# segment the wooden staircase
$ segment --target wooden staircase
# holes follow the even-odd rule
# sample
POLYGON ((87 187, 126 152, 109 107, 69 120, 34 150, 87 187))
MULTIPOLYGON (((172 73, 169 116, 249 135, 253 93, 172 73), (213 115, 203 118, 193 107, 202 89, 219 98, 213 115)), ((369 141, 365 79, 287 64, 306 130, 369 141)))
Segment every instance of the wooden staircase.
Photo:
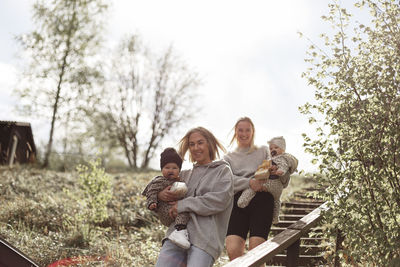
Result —
MULTIPOLYGON (((310 193, 316 189, 311 188, 295 194, 291 201, 283 202, 281 209, 280 220, 278 224, 272 226, 270 236, 270 238, 280 233, 285 230, 291 225, 299 220, 323 204, 323 201, 310 197, 310 193)), ((323 256, 323 254, 326 249, 322 243, 325 239, 321 238, 322 231, 321 227, 318 225, 313 227, 307 235, 300 238, 300 243, 298 265, 301 266, 317 266, 326 265, 327 263, 323 256)), ((287 249, 274 256, 272 260, 266 263, 270 266, 287 266, 287 249)))
POLYGON ((322 236, 322 228, 319 224, 321 218, 320 215, 322 211, 328 209, 322 200, 313 198, 311 192, 318 190, 311 188, 294 194, 290 201, 282 203, 279 223, 272 226, 269 239, 244 255, 226 264, 225 267, 234 267, 238 266, 243 267, 247 266, 252 267, 260 266, 264 263, 268 266, 286 266, 290 267, 299 266, 325 266, 328 264, 324 257, 325 245, 325 240, 322 236))

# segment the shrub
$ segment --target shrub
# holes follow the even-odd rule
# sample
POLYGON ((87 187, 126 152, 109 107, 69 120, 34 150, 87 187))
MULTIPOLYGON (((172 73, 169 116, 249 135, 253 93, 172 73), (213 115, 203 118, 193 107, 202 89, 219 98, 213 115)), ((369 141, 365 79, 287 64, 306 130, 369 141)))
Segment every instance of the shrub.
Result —
POLYGON ((327 51, 320 50, 312 44, 307 61, 312 65, 304 75, 316 89, 315 96, 316 103, 307 103, 300 109, 316 127, 317 137, 312 137, 304 134, 306 150, 316 157, 322 175, 317 179, 327 188, 322 194, 329 202, 331 209, 326 215, 326 220, 332 223, 332 236, 339 228, 345 237, 344 242, 344 250, 340 254, 344 263, 346 257, 349 262, 384 266, 388 266, 392 260, 400 257, 400 136, 400 27, 400 7, 395 0, 366 0, 355 4, 358 8, 367 7, 371 15, 369 24, 365 25, 358 23, 350 37, 348 31, 351 15, 336 3, 330 5, 330 14, 324 17, 337 31, 333 36, 323 35, 327 51))
POLYGON ((101 166, 101 159, 99 159, 89 161, 87 165, 77 165, 79 191, 74 194, 68 193, 77 203, 76 209, 73 215, 65 215, 66 225, 68 228, 72 228, 72 235, 66 244, 73 246, 83 246, 88 245, 91 240, 95 238, 99 234, 96 230, 100 229, 95 225, 102 222, 108 217, 107 208, 107 203, 112 199, 112 190, 111 177, 105 173, 104 169, 101 166))

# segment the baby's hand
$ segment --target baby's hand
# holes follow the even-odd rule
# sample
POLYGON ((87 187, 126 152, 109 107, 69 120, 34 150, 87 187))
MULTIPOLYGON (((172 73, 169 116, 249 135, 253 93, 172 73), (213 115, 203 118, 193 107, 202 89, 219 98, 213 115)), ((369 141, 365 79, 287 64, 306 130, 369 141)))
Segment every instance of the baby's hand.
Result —
POLYGON ((275 174, 276 172, 276 175, 281 176, 285 173, 281 170, 276 170, 275 174))
POLYGON ((155 210, 157 207, 157 203, 151 203, 148 208, 151 210, 155 210))

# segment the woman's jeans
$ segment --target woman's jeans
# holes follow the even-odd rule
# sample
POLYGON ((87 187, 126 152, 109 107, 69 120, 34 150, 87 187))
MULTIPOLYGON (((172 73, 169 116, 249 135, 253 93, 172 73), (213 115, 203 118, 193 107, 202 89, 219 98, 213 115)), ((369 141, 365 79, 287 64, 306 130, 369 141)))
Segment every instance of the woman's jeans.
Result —
POLYGON ((164 243, 161 249, 156 265, 156 267, 211 267, 214 262, 214 258, 203 250, 191 245, 189 249, 185 250, 177 246, 169 240, 167 239, 164 243))

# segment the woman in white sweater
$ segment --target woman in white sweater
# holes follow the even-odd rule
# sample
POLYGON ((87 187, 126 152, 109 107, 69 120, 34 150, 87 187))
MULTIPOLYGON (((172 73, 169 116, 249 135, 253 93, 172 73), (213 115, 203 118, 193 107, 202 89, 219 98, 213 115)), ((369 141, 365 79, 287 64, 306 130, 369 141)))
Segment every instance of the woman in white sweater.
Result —
MULTIPOLYGON (((218 154, 218 147, 224 151, 223 147, 217 140, 212 133, 202 127, 198 127, 191 130, 181 139, 179 153, 183 158, 187 151, 189 151, 189 160, 194 163, 193 168, 189 170, 183 170, 180 174, 181 179, 187 184, 188 190, 185 198, 176 202, 172 202, 173 205, 169 212, 171 217, 176 217, 178 213, 187 212, 191 215, 187 228, 191 245, 188 250, 183 249, 171 242, 167 238, 174 229, 173 223, 169 228, 163 241, 163 245, 157 261, 156 266, 160 267, 191 266, 212 266, 214 262, 218 257, 223 249, 229 219, 233 203, 233 182, 232 173, 227 162, 223 160, 215 160, 218 154)), ((163 190, 158 195, 159 199, 165 201, 176 200, 175 196, 167 190, 163 190)))
POLYGON ((234 129, 234 135, 231 141, 231 145, 235 140, 237 143, 237 148, 232 152, 225 155, 224 159, 229 163, 232 170, 234 183, 234 204, 231 215, 226 240, 226 247, 229 258, 232 260, 244 254, 246 240, 249 233, 249 249, 254 248, 268 239, 268 235, 272 224, 273 207, 274 201, 273 197, 269 192, 265 192, 262 184, 262 180, 255 180, 253 177, 258 166, 266 159, 270 159, 270 154, 267 146, 256 147, 254 144, 254 136, 255 130, 254 125, 250 118, 246 117, 239 119, 236 123, 234 129), (241 209, 237 205, 237 201, 243 190, 249 188, 257 192, 255 197, 251 201, 247 207, 241 209))

